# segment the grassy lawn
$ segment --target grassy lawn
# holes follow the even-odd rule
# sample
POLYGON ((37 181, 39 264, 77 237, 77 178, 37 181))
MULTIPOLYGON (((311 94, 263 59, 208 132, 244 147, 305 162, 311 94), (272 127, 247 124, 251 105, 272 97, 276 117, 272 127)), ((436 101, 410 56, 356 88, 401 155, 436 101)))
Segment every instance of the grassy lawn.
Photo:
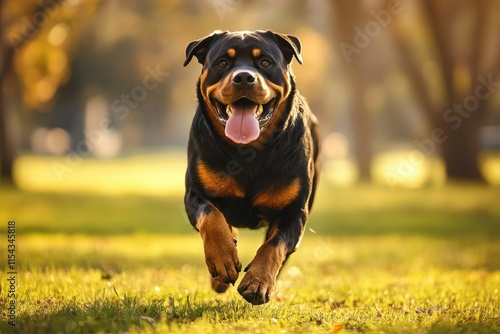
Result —
MULTIPOLYGON (((471 185, 452 185, 414 190, 371 186, 339 188, 324 182, 299 251, 293 255, 283 270, 271 302, 263 306, 250 306, 232 288, 224 295, 217 295, 209 289, 209 275, 204 263, 201 240, 188 224, 183 210, 181 190, 161 196, 151 196, 124 194, 89 195, 60 192, 47 193, 4 189, 0 191, 0 269, 2 273, 0 300, 0 333, 161 333, 165 332, 218 333, 500 333, 500 188, 471 185), (16 220, 16 327, 8 324, 9 291, 7 259, 7 221, 16 220)), ((245 265, 250 261, 263 238, 263 231, 243 231, 238 244, 241 262, 245 265)))

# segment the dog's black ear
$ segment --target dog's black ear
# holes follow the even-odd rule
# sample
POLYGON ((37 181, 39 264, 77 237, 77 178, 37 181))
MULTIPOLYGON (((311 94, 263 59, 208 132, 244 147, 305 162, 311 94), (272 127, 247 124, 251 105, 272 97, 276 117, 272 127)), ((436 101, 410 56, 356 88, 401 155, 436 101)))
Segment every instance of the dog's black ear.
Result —
POLYGON ((301 53, 301 43, 298 37, 291 35, 289 35, 268 31, 268 33, 272 33, 276 38, 278 44, 287 62, 289 64, 294 56, 300 64, 303 64, 303 61, 301 53))
POLYGON ((224 34, 225 33, 221 31, 217 30, 210 35, 205 37, 198 40, 195 40, 189 43, 186 49, 186 58, 183 66, 187 66, 190 62, 193 56, 197 58, 199 63, 203 65, 210 46, 214 39, 215 38, 224 34))

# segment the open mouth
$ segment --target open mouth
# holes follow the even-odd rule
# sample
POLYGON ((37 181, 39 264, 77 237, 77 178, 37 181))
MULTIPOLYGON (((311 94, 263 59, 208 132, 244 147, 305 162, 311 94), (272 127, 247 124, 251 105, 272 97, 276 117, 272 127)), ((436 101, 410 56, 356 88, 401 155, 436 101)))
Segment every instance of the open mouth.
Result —
POLYGON ((211 99, 212 103, 216 110, 217 116, 220 122, 225 126, 227 122, 231 117, 236 110, 243 108, 245 108, 253 110, 253 115, 257 120, 261 129, 265 127, 269 122, 272 117, 274 110, 276 106, 277 99, 278 98, 274 97, 264 104, 259 104, 247 98, 241 98, 234 102, 230 104, 224 104, 215 98, 211 99))

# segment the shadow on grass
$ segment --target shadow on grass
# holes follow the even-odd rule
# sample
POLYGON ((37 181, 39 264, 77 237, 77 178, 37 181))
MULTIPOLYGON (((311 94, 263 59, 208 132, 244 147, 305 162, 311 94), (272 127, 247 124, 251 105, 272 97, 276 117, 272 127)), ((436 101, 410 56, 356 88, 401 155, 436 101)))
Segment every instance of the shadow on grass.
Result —
POLYGON ((413 208, 401 209, 389 209, 382 211, 367 211, 344 214, 335 212, 313 214, 308 226, 319 233, 338 235, 388 235, 392 234, 409 235, 418 235, 436 237, 484 236, 488 238, 500 238, 500 222, 498 217, 485 212, 467 212, 463 213, 436 211, 417 210, 413 208))
POLYGON ((433 324, 426 333, 432 334, 455 333, 464 333, 462 334, 471 333, 498 333, 500 330, 500 318, 498 319, 482 321, 475 320, 471 320, 456 324, 441 322, 433 324))
POLYGON ((242 301, 223 302, 219 300, 210 299, 204 300, 188 295, 174 297, 170 296, 166 299, 149 299, 134 297, 98 298, 94 301, 82 304, 74 301, 54 301, 50 303, 62 302, 62 305, 52 305, 45 303, 40 303, 35 306, 39 309, 31 316, 18 318, 15 327, 8 325, 4 323, 0 324, 0 332, 5 333, 76 333, 125 333, 131 330, 141 332, 151 328, 153 332, 158 323, 170 329, 173 324, 177 328, 203 318, 207 321, 206 325, 212 324, 216 321, 236 322, 239 317, 248 317, 249 307, 242 301))
MULTIPOLYGON (((134 297, 126 297, 111 299, 98 299, 82 305, 71 301, 57 307, 49 305, 40 304, 37 312, 32 316, 18 318, 15 327, 0 323, 0 329, 1 333, 94 333, 155 332, 158 326, 162 332, 174 329, 181 329, 186 332, 202 328, 210 328, 215 325, 223 326, 231 332, 239 332, 263 322, 261 307, 252 307, 242 301, 201 300, 195 296, 186 295, 180 296, 147 300, 134 297), (196 327, 189 328, 196 321, 196 327)), ((419 332, 440 334, 453 333, 497 333, 500 329, 500 323, 498 319, 492 318, 485 320, 470 319, 454 323, 444 320, 419 328, 419 332)), ((296 318, 291 310, 288 320, 285 316, 280 320, 285 322, 278 326, 293 327, 298 325, 309 332, 324 331, 334 326, 331 316, 325 315, 325 320, 317 319, 313 316, 309 318, 296 318)), ((414 333, 416 324, 406 322, 400 323, 381 318, 375 323, 369 324, 388 333, 414 333)), ((363 332, 367 330, 366 324, 353 319, 344 324, 344 328, 363 332)), ((267 316, 275 315, 276 310, 267 310, 267 316)), ((281 305, 281 309, 288 305, 281 305)))
MULTIPOLYGON (((158 233, 179 234, 192 233, 193 229, 190 224, 184 211, 183 197, 154 197, 132 196, 115 197, 68 194, 40 193, 32 193, 13 190, 11 191, 0 191, 0 212, 11 220, 15 220, 20 233, 26 234, 33 233, 55 233, 101 235, 141 233, 158 233)), ((0 227, 0 232, 4 232, 5 227, 2 223, 0 227)))
MULTIPOLYGON (((442 237, 455 236, 482 235, 493 238, 500 238, 500 210, 497 202, 500 195, 500 188, 488 187, 446 187, 442 189, 399 190, 393 192, 388 189, 373 186, 342 189, 329 188, 325 186, 320 190, 307 227, 323 234, 346 235, 378 235, 389 234, 422 235, 442 237)), ((7 218, 16 220, 20 233, 55 233, 101 235, 141 233, 166 234, 191 234, 193 230, 185 214, 182 196, 174 197, 150 197, 132 196, 116 197, 30 193, 12 190, 0 192, 0 210, 7 218)), ((6 226, 0 226, 1 233, 6 226)))

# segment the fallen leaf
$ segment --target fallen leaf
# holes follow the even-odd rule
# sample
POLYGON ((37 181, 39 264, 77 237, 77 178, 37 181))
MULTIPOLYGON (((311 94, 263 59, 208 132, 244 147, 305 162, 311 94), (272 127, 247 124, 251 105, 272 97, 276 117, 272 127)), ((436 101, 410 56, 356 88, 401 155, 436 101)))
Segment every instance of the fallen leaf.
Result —
POLYGON ((332 332, 335 333, 339 332, 339 331, 343 330, 344 326, 342 323, 337 323, 336 325, 335 323, 332 329, 332 332))
POLYGON ((375 307, 376 312, 377 312, 376 316, 378 317, 382 317, 385 312, 385 310, 383 308, 375 307))
POLYGON ((284 296, 277 295, 276 297, 276 301, 279 302, 283 302, 287 300, 287 298, 288 297, 284 296))
POLYGON ((156 320, 150 317, 144 316, 140 316, 140 319, 145 321, 149 323, 151 326, 155 327, 156 325, 156 320))

